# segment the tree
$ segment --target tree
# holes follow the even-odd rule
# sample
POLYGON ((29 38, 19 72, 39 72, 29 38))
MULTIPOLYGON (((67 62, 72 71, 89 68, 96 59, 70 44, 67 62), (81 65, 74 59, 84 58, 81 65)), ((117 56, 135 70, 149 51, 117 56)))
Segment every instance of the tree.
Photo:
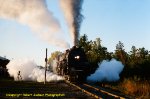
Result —
POLYGON ((48 60, 48 63, 55 59, 56 57, 57 59, 59 55, 63 53, 59 51, 54 51, 56 52, 51 53, 51 55, 48 60))
POLYGON ((81 46, 84 50, 87 56, 87 58, 91 65, 91 71, 93 72, 97 69, 98 65, 98 63, 105 59, 107 59, 109 57, 110 60, 110 56, 111 54, 107 52, 107 48, 102 46, 101 45, 101 40, 100 38, 96 38, 96 40, 94 41, 90 40, 89 42, 88 39, 87 35, 84 34, 84 35, 80 37, 79 42, 79 46, 81 46))
POLYGON ((48 61, 49 67, 48 65, 49 70, 53 71, 52 70, 52 66, 51 65, 53 62, 53 60, 57 59, 60 54, 61 56, 62 52, 58 51, 56 51, 50 54, 52 55, 49 57, 48 61))
POLYGON ((138 66, 136 65, 138 62, 138 49, 134 46, 132 46, 131 49, 132 50, 128 53, 130 54, 129 58, 130 58, 128 62, 128 63, 130 66, 131 67, 138 66))
POLYGON ((141 48, 139 48, 139 54, 140 58, 145 59, 148 54, 148 50, 147 50, 143 47, 141 48))
POLYGON ((91 51, 91 43, 90 45, 91 41, 88 41, 88 38, 86 34, 84 34, 84 35, 80 37, 79 41, 79 45, 78 46, 82 47, 84 50, 86 54, 90 49, 91 51))
POLYGON ((124 45, 120 40, 119 42, 116 46, 115 55, 116 59, 120 60, 124 65, 125 65, 128 58, 126 57, 128 56, 124 49, 124 45))

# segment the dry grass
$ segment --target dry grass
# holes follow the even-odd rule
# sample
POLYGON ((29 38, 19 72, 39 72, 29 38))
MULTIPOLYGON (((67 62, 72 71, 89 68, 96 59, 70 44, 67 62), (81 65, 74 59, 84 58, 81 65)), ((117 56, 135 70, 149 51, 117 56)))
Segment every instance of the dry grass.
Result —
POLYGON ((144 81, 138 81, 131 79, 125 79, 124 81, 119 84, 119 86, 122 90, 120 91, 122 91, 126 94, 131 95, 137 98, 142 99, 150 99, 150 82, 146 80, 144 81))

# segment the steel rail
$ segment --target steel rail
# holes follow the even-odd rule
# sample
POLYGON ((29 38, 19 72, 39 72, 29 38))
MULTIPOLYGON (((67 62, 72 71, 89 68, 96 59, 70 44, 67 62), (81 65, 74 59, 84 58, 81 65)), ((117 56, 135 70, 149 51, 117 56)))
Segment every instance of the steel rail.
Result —
POLYGON ((109 92, 98 88, 92 86, 88 84, 82 84, 84 85, 98 91, 106 94, 115 98, 120 99, 125 99, 127 98, 114 94, 109 92))
POLYGON ((113 93, 108 92, 104 90, 100 89, 88 84, 82 83, 84 84, 75 84, 68 81, 65 82, 75 87, 85 93, 89 95, 95 97, 93 98, 102 99, 105 97, 107 97, 107 98, 108 99, 108 97, 112 97, 110 98, 117 99, 127 99, 124 97, 120 96, 113 93), (91 89, 93 91, 90 91, 91 89), (88 90, 89 88, 90 90, 88 90))

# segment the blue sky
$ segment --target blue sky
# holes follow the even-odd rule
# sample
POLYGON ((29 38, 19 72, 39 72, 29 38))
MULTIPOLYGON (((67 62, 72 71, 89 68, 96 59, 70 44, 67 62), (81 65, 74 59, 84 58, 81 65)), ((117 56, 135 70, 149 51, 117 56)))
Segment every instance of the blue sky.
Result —
MULTIPOLYGON (((102 41, 102 45, 108 48, 108 51, 114 52, 116 44, 120 41, 124 43, 125 48, 126 52, 130 50, 132 45, 134 45, 138 48, 140 47, 144 47, 149 50, 150 50, 150 44, 149 46, 150 38, 149 40, 150 34, 150 11, 150 0, 84 0, 82 14, 84 15, 84 19, 82 24, 81 26, 80 35, 87 34, 89 40, 96 40, 94 39, 100 37, 102 41)), ((42 65, 44 64, 45 53, 45 49, 48 48, 48 53, 50 56, 51 52, 58 50, 64 51, 65 49, 60 48, 43 41, 40 39, 33 33, 32 32, 29 27, 21 24, 13 20, 7 20, 0 18, 0 56, 5 56, 10 59, 25 58, 30 58, 34 59, 37 64, 42 65)), ((67 28, 66 22, 58 4, 58 0, 47 0, 47 4, 48 8, 52 11, 54 15, 59 21, 64 32, 65 38, 70 44, 70 39, 68 27, 67 28)))

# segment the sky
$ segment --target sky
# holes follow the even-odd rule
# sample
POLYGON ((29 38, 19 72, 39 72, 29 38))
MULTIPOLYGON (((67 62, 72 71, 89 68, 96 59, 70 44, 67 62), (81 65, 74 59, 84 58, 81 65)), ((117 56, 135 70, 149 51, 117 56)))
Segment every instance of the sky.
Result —
MULTIPOLYGON (((88 40, 94 40, 99 37, 102 41, 102 46, 108 47, 107 48, 109 52, 114 52, 117 43, 120 41, 124 44, 124 47, 127 52, 130 51, 130 50, 133 45, 137 47, 138 48, 144 47, 148 50, 150 50, 150 43, 149 45, 150 39, 149 40, 150 34, 150 11, 150 0, 84 0, 82 8, 82 13, 84 17, 84 19, 81 25, 80 33, 81 37, 84 33, 88 36, 88 40)), ((51 53, 55 51, 63 51, 67 49, 50 44, 43 40, 38 37, 31 29, 28 25, 22 24, 14 20, 5 19, 0 17, 0 56, 7 56, 5 57, 9 59, 28 58, 32 59, 39 65, 44 65, 45 51, 47 47, 48 49, 48 55, 49 57, 51 53)), ((59 0, 47 0, 46 3, 48 8, 52 13, 55 18, 59 21, 61 28, 63 32, 62 35, 62 39, 67 41, 70 45, 70 47, 73 45, 71 39, 65 18, 64 17, 60 6, 59 5, 59 0)), ((37 11, 38 13, 38 8, 37 11)))

